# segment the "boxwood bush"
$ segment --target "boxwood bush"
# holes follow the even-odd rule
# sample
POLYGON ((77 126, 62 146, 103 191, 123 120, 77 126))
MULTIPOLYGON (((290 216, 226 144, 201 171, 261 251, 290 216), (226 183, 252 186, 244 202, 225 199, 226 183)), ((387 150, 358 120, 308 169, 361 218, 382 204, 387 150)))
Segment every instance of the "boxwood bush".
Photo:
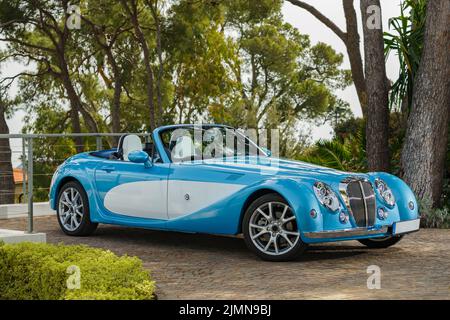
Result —
POLYGON ((143 269, 141 260, 135 257, 122 256, 120 257, 111 252, 82 245, 58 245, 30 243, 10 244, 0 244, 0 299, 45 299, 58 300, 67 299, 71 300, 76 299, 153 299, 155 286, 148 273, 143 269), (75 282, 78 274, 80 281, 75 282))

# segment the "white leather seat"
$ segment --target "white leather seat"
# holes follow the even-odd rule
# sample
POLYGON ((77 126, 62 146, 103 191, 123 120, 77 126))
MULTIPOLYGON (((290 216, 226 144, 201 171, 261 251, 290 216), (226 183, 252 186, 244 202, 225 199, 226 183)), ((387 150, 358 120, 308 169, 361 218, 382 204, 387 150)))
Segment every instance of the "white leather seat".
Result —
POLYGON ((143 149, 141 140, 139 136, 135 135, 126 135, 123 139, 122 145, 123 159, 125 161, 129 161, 129 160, 128 156, 130 152, 135 151, 142 151, 143 149))

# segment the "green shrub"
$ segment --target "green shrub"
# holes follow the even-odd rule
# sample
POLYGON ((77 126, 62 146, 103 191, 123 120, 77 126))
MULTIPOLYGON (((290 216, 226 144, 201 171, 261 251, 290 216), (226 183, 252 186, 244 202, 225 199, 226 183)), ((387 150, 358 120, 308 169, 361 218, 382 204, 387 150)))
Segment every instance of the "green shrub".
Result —
POLYGON ((432 203, 429 199, 425 199, 420 202, 420 211, 423 215, 421 221, 422 227, 429 228, 439 228, 446 229, 450 228, 450 209, 446 207, 440 208, 433 208, 431 204, 432 203))
POLYGON ((152 299, 155 286, 148 273, 143 269, 141 260, 136 257, 118 256, 111 252, 82 245, 68 246, 60 244, 56 245, 28 243, 12 244, 0 244, 0 299, 39 299, 62 300, 86 299, 90 300, 103 299, 152 299), (80 288, 69 289, 69 285, 76 275, 78 269, 80 277, 80 288), (73 270, 71 272, 69 266, 75 266, 73 270))

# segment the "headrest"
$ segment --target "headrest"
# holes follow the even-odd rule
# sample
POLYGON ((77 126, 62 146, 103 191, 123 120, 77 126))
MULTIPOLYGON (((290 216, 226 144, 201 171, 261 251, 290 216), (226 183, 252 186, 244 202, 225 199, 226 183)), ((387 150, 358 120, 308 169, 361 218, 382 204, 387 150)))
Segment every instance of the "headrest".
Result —
POLYGON ((142 151, 142 143, 140 138, 136 135, 127 135, 122 137, 120 142, 119 143, 119 153, 121 153, 124 161, 129 161, 128 156, 130 152, 135 151, 142 151))

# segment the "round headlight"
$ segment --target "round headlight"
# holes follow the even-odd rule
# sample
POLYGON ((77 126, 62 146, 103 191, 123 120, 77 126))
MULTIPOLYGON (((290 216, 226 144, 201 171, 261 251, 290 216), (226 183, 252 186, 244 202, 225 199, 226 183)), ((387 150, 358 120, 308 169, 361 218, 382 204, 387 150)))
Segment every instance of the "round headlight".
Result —
POLYGON ((383 208, 378 208, 377 212, 379 220, 383 220, 388 218, 388 212, 383 208))
POLYGON ((339 215, 339 219, 341 223, 348 223, 349 219, 348 215, 343 211, 341 211, 339 215))
POLYGON ((329 186, 322 182, 316 182, 313 187, 314 191, 315 194, 320 203, 330 210, 335 211, 339 210, 340 206, 339 201, 336 195, 329 186))
POLYGON ((391 190, 388 186, 384 181, 380 179, 376 179, 375 182, 375 186, 381 198, 390 206, 394 206, 395 204, 395 198, 391 190))

